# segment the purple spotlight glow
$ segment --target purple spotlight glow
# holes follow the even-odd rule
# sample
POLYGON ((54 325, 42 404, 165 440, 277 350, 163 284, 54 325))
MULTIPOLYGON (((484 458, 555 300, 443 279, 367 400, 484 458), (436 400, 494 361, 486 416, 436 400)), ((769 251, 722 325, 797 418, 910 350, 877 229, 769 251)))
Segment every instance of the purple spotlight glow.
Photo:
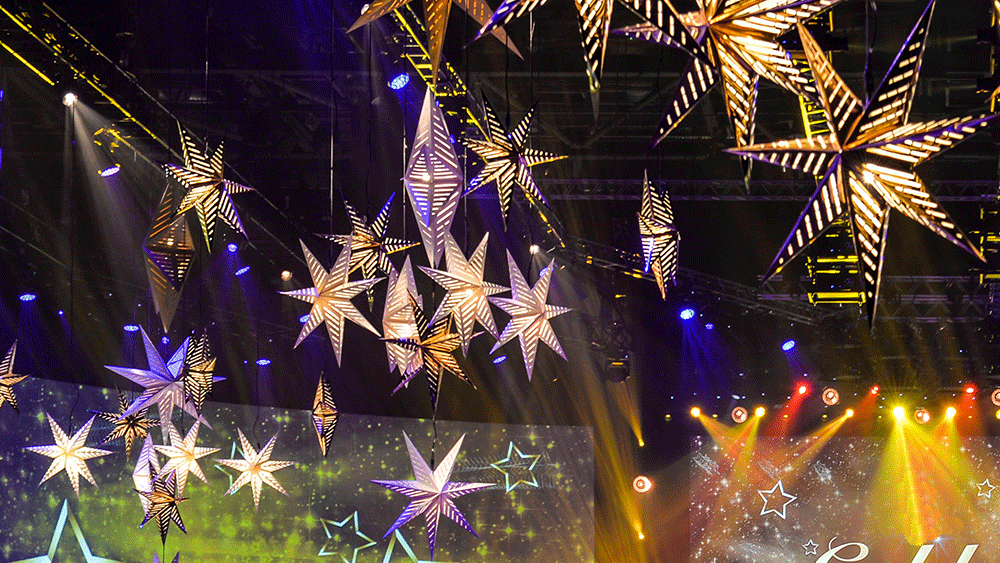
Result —
POLYGON ((235 243, 229 243, 227 246, 227 250, 231 253, 235 253, 238 249, 238 245, 235 243))
POLYGON ((128 325, 124 325, 123 330, 127 332, 137 332, 141 329, 138 325, 132 324, 126 324, 128 325))
POLYGON ((249 272, 250 270, 250 266, 245 266, 241 268, 240 268, 236 271, 234 275, 238 277, 243 275, 249 272))
POLYGON ((706 323, 705 325, 705 329, 710 331, 714 329, 715 325, 712 323, 706 323))
POLYGON ((163 336, 161 339, 161 344, 165 346, 170 344, 170 338, 167 336, 163 336))
POLYGON ((305 314, 298 319, 301 324, 305 324, 309 320, 310 316, 310 314, 305 314))
POLYGON ((795 340, 789 340, 785 342, 784 342, 781 347, 783 351, 788 352, 795 348, 796 344, 795 340))
POLYGON ((679 314, 680 319, 685 320, 689 320, 695 317, 695 310, 692 308, 686 308, 681 310, 679 314))
POLYGON ((64 312, 63 310, 59 310, 58 313, 59 316, 62 317, 64 316, 64 312))
POLYGON ((392 89, 396 91, 400 90, 406 86, 409 83, 410 79, 409 75, 406 73, 401 73, 388 82, 388 86, 392 89))
POLYGON ((493 364, 498 365, 502 363, 507 359, 507 355, 501 355, 492 359, 493 364))
POLYGON ((121 169, 120 165, 116 164, 107 168, 106 168, 99 171, 100 176, 106 178, 114 175, 118 173, 121 169))
POLYGON ((26 293, 19 296, 19 300, 22 302, 26 303, 31 302, 37 299, 37 295, 32 293, 26 293))
POLYGON ((261 358, 256 361, 257 366, 267 366, 271 364, 271 360, 266 358, 261 358))

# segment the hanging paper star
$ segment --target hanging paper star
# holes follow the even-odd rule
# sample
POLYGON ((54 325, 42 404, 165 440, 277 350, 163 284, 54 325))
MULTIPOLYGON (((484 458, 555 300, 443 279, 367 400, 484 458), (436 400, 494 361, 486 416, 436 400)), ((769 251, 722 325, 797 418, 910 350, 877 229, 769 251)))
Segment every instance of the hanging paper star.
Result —
POLYGON ((510 441, 506 457, 490 464, 491 467, 499 471, 504 475, 505 489, 508 494, 520 484, 535 488, 539 487, 539 483, 533 472, 535 466, 541 457, 541 454, 524 454, 510 441), (526 470, 531 478, 529 479, 516 478, 512 484, 511 470, 516 468, 526 470))
POLYGON ((509 135, 505 132, 489 102, 483 97, 487 127, 485 140, 468 139, 465 143, 485 161, 485 166, 470 183, 466 195, 491 182, 496 182, 500 203, 501 213, 505 226, 509 213, 513 184, 518 185, 531 200, 549 205, 534 181, 530 168, 535 165, 567 158, 527 147, 527 139, 534 110, 529 111, 518 125, 509 135))
MULTIPOLYGON (((75 515, 69 505, 68 499, 64 499, 48 548, 45 554, 18 561, 14 561, 10 563, 51 563, 55 561, 57 549, 68 521, 81 552, 84 563, 121 563, 119 561, 94 555, 89 546, 82 529, 75 515)), ((66 552, 60 552, 63 557, 66 552)))
POLYGON ((638 215, 640 237, 643 249, 644 271, 648 272, 652 270, 663 299, 665 299, 665 278, 676 284, 678 264, 678 248, 680 237, 679 232, 673 225, 674 220, 669 195, 665 192, 659 193, 648 180, 648 176, 644 171, 644 182, 641 209, 638 215))
POLYGON ((198 148, 190 134, 181 127, 180 131, 185 162, 183 167, 165 163, 166 172, 178 181, 188 190, 175 212, 175 217, 187 212, 192 208, 196 210, 208 248, 212 248, 217 220, 220 218, 233 229, 246 236, 246 234, 231 198, 231 194, 252 191, 249 187, 223 179, 223 147, 221 142, 214 151, 203 151, 198 148))
MULTIPOLYGON (((428 36, 428 51, 432 72, 432 84, 436 85, 445 35, 448 23, 452 0, 424 0, 425 19, 428 36)), ((411 0, 374 0, 365 6, 361 15, 349 29, 348 33, 408 4, 411 0)), ((481 26, 488 23, 493 13, 488 4, 483 0, 453 0, 461 8, 481 26)), ((502 29, 493 30, 493 35, 519 58, 523 58, 502 29)))
POLYGON ((351 245, 346 243, 328 274, 319 262, 300 239, 303 252, 314 284, 313 288, 278 292, 313 304, 312 308, 295 344, 296 348, 318 325, 324 322, 339 366, 341 358, 341 349, 345 318, 367 329, 378 336, 378 332, 354 306, 351 299, 372 286, 383 278, 367 279, 352 282, 348 281, 349 266, 351 255, 351 245))
POLYGON ((489 306, 488 297, 508 290, 503 287, 483 280, 486 254, 489 233, 486 233, 476 249, 467 261, 456 241, 450 234, 446 237, 445 250, 447 270, 439 270, 423 267, 419 268, 438 284, 448 291, 430 322, 432 324, 444 316, 451 315, 454 321, 456 329, 461 338, 462 352, 467 355, 469 344, 477 321, 495 338, 499 336, 492 313, 489 306))
POLYGON ((338 418, 338 411, 334 402, 330 384, 321 375, 318 385, 311 412, 311 416, 323 456, 327 455, 332 442, 338 418))
POLYGON ((94 420, 95 416, 91 417, 76 433, 69 437, 47 412, 46 414, 55 444, 43 446, 30 446, 23 449, 54 459, 39 483, 43 483, 60 472, 65 471, 78 497, 79 495, 79 479, 81 475, 93 485, 97 487, 96 481, 86 465, 86 460, 104 456, 114 452, 84 446, 94 420))
POLYGON ((404 436, 415 480, 406 481, 372 480, 370 481, 413 499, 384 535, 383 539, 420 514, 424 514, 426 519, 431 558, 433 556, 439 519, 443 515, 449 518, 477 537, 475 532, 454 503, 454 499, 476 491, 495 486, 495 483, 470 483, 450 481, 452 470, 465 436, 461 437, 433 471, 418 452, 404 431, 404 436))
POLYGON ((433 93, 429 87, 425 95, 413 147, 404 177, 404 181, 414 214, 417 219, 423 243, 430 265, 436 267, 440 261, 462 191, 463 173, 449 135, 444 116, 434 97, 433 93))
POLYGON ((207 479, 200 467, 197 460, 208 455, 218 452, 220 448, 212 448, 196 447, 197 436, 201 421, 196 421, 183 438, 173 424, 168 426, 169 431, 170 445, 154 446, 157 452, 168 457, 167 462, 163 465, 162 474, 169 474, 175 475, 178 494, 183 494, 188 474, 192 474, 208 485, 207 479))
POLYGON ((130 368, 111 366, 104 366, 108 369, 145 388, 144 392, 130 404, 121 416, 129 416, 154 404, 158 405, 159 415, 161 427, 166 430, 170 423, 174 406, 179 407, 196 419, 200 418, 192 402, 186 400, 182 372, 190 338, 186 338, 166 363, 164 361, 144 330, 140 328, 149 369, 130 368))
POLYGON ((255 450, 239 428, 238 430, 243 460, 229 459, 217 459, 216 462, 241 472, 242 473, 223 495, 232 495, 243 486, 250 483, 253 495, 255 511, 258 507, 261 494, 262 485, 266 484, 284 495, 289 495, 271 473, 295 465, 294 461, 274 461, 270 460, 277 434, 270 439, 259 452, 255 450))
MULTIPOLYGON (((359 527, 359 515, 357 510, 352 515, 345 518, 341 521, 322 519, 320 520, 325 532, 327 539, 317 556, 340 555, 344 563, 357 563, 358 552, 376 545, 376 541, 373 540, 361 531, 359 527), (338 529, 344 529, 351 523, 353 530, 353 537, 361 538, 360 546, 354 548, 352 554, 352 558, 348 559, 343 553, 344 542, 340 537, 340 532, 336 530, 331 530, 331 527, 338 529), (337 551, 330 549, 332 543, 335 546, 341 546, 341 550, 337 551)), ((349 544, 345 549, 350 550, 349 544)))
POLYGON ((409 255, 398 274, 394 271, 390 272, 385 304, 383 310, 383 331, 387 351, 390 373, 398 366, 402 375, 419 371, 422 362, 419 350, 402 346, 393 341, 401 339, 419 339, 420 333, 415 320, 411 298, 419 299, 409 255))
POLYGON ((860 271, 864 281, 869 320, 873 322, 878 296, 890 208, 896 210, 982 260, 979 252, 930 194, 912 168, 955 144, 984 126, 993 116, 955 118, 921 123, 907 123, 914 94, 933 5, 931 0, 911 32, 878 90, 867 104, 863 104, 849 89, 824 56, 808 31, 800 24, 799 31, 807 58, 820 89, 820 98, 832 132, 807 139, 777 142, 728 150, 733 153, 822 176, 821 182, 765 277, 769 278, 823 234, 830 225, 843 216, 848 216, 859 260, 860 271))
POLYGON ((781 479, 769 490, 757 490, 758 493, 764 501, 764 504, 759 515, 763 516, 769 513, 773 513, 782 519, 786 519, 786 512, 788 505, 797 500, 796 496, 785 493, 781 479), (767 508, 769 504, 773 504, 771 508, 767 508), (780 508, 776 507, 780 504, 780 508))
POLYGON ((129 405, 129 401, 125 393, 119 392, 119 399, 120 411, 116 413, 110 412, 91 411, 99 417, 114 424, 112 430, 100 443, 104 444, 119 439, 124 439, 126 458, 129 458, 132 445, 136 439, 141 440, 145 439, 149 428, 155 426, 159 421, 155 418, 146 418, 147 409, 141 409, 129 415, 124 415, 129 405))
POLYGON ((27 378, 29 375, 22 375, 13 373, 14 363, 17 345, 17 341, 15 341, 0 364, 0 409, 6 400, 14 408, 15 412, 19 412, 16 401, 16 397, 13 391, 13 386, 27 378))
MULTIPOLYGON (((151 435, 147 434, 140 450, 139 456, 132 474, 133 486, 135 490, 143 492, 152 492, 152 483, 156 475, 161 474, 161 467, 155 449, 151 435)), ((144 513, 148 512, 149 504, 146 497, 140 496, 140 500, 144 513)))
POLYGON ((519 338, 529 382, 531 380, 539 340, 546 343, 551 349, 566 359, 565 354, 548 320, 572 309, 547 304, 547 296, 554 267, 554 260, 540 272, 539 277, 534 286, 529 288, 514 259, 508 250, 507 254, 512 298, 490 297, 490 302, 498 306, 510 315, 511 319, 493 347, 491 353, 515 337, 519 338))
POLYGON ((140 525, 141 529, 150 519, 156 519, 162 542, 164 546, 171 521, 186 534, 186 531, 177 505, 188 499, 180 497, 174 474, 169 472, 165 477, 154 475, 151 491, 135 490, 139 495, 145 499, 147 506, 145 516, 140 525))
POLYGON ((181 290, 195 254, 194 244, 186 219, 175 215, 183 196, 173 183, 168 183, 161 198, 144 244, 146 268, 155 308, 160 317, 165 332, 168 331, 180 300, 181 290))
POLYGON ((195 339, 188 347, 185 362, 187 369, 182 379, 185 398, 193 403, 197 412, 201 412, 207 396, 211 393, 214 382, 223 381, 224 377, 214 377, 214 370, 217 358, 212 357, 207 333, 203 333, 200 337, 195 339))

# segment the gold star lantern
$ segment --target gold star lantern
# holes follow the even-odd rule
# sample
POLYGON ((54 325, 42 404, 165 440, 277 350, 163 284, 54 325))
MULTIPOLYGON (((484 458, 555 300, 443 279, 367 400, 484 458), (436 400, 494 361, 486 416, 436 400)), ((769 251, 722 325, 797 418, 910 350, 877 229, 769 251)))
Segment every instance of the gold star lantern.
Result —
POLYGON ((645 172, 641 208, 638 214, 640 237, 643 249, 644 271, 653 273, 663 299, 665 299, 665 279, 675 283, 678 265, 678 249, 680 234, 673 224, 673 214, 669 196, 665 191, 661 193, 649 182, 648 176, 645 172))
POLYGON ((258 508, 263 484, 266 484, 277 491, 287 496, 289 495, 271 473, 295 465, 294 461, 270 461, 277 435, 272 437, 259 452, 253 448, 242 432, 238 429, 241 447, 242 460, 230 459, 217 459, 216 462, 241 472, 239 476, 223 495, 231 495, 247 484, 251 485, 253 495, 255 510, 258 508))
POLYGON ((13 373, 13 369, 17 346, 17 342, 15 341, 0 364, 0 408, 6 402, 10 404, 16 412, 19 412, 15 395, 12 387, 29 376, 13 373))
POLYGON ((84 446, 96 416, 93 416, 71 437, 66 434, 50 415, 46 414, 55 444, 43 446, 30 446, 23 449, 54 459, 39 483, 43 483, 60 472, 65 471, 78 497, 79 495, 79 479, 81 475, 97 488, 94 478, 86 464, 87 460, 111 454, 111 451, 88 447, 84 446))
POLYGON ((333 399, 330 383, 320 376, 311 412, 311 416, 323 456, 326 456, 331 445, 338 420, 338 411, 333 399))
POLYGON ((143 441, 147 435, 148 429, 158 424, 158 420, 154 418, 147 418, 147 409, 136 410, 133 414, 124 415, 128 408, 130 402, 125 393, 119 392, 119 402, 120 408, 119 413, 91 411, 99 417, 114 424, 112 430, 101 442, 103 444, 120 439, 124 441, 126 458, 130 458, 130 451, 133 444, 136 440, 143 441))

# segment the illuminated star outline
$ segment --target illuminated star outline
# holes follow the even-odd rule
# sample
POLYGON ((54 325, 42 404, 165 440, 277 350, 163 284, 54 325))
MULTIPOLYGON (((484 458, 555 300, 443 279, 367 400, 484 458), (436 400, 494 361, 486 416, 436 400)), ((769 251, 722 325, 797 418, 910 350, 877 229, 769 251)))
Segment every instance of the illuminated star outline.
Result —
POLYGON ((786 519, 786 510, 788 505, 797 500, 796 496, 788 494, 784 490, 782 481, 780 480, 769 490, 757 490, 758 493, 764 501, 764 505, 761 510, 760 515, 763 516, 770 512, 774 513, 782 519, 786 519), (780 511, 775 508, 767 508, 769 496, 773 494, 778 491, 782 497, 788 499, 782 505, 780 511))
POLYGON ((367 542, 360 546, 354 549, 352 559, 349 560, 341 554, 344 563, 356 563, 358 552, 369 547, 374 546, 376 542, 359 530, 359 516, 358 511, 354 511, 353 514, 338 522, 334 520, 320 519, 320 521, 323 525, 327 539, 317 556, 333 555, 338 552, 326 551, 334 537, 328 525, 334 526, 338 528, 344 528, 349 522, 353 521, 354 534, 367 542))
POLYGON ((996 486, 991 484, 988 478, 983 482, 977 485, 979 491, 976 497, 984 496, 990 500, 993 490, 997 488, 996 486))
POLYGON ((802 545, 805 551, 805 555, 816 555, 818 546, 811 538, 807 543, 802 545))
POLYGON ((499 471, 504 475, 505 483, 505 492, 509 493, 513 490, 520 484, 535 488, 539 487, 538 481, 533 471, 535 466, 541 457, 541 454, 525 454, 510 441, 506 457, 490 464, 491 467, 499 471), (509 469, 517 467, 525 467, 522 460, 530 459, 527 469, 531 477, 530 481, 522 479, 517 480, 511 485, 509 469), (515 452, 517 456, 517 460, 513 460, 515 452))
POLYGON ((47 553, 27 559, 11 563, 53 563, 55 553, 68 519, 86 563, 121 563, 120 561, 96 556, 91 551, 76 517, 68 505, 68 498, 64 500, 49 546, 47 553))

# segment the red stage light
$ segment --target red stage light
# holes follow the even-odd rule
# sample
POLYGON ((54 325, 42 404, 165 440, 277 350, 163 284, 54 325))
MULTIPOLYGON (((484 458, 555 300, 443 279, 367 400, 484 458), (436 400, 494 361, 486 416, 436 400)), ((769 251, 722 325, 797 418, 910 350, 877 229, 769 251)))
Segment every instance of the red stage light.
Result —
POLYGON ((797 391, 799 395, 803 395, 807 393, 808 391, 808 386, 804 383, 799 385, 797 391))
POLYGON ((632 484, 635 491, 639 493, 643 493, 647 492, 652 488, 652 484, 649 478, 643 475, 639 475, 634 479, 632 484))
POLYGON ((870 391, 869 391, 871 395, 876 395, 879 393, 880 389, 878 385, 873 385, 870 389, 870 391))
POLYGON ((964 390, 966 394, 971 395, 975 394, 976 390, 976 388, 973 384, 970 384, 966 385, 965 390, 964 390))

